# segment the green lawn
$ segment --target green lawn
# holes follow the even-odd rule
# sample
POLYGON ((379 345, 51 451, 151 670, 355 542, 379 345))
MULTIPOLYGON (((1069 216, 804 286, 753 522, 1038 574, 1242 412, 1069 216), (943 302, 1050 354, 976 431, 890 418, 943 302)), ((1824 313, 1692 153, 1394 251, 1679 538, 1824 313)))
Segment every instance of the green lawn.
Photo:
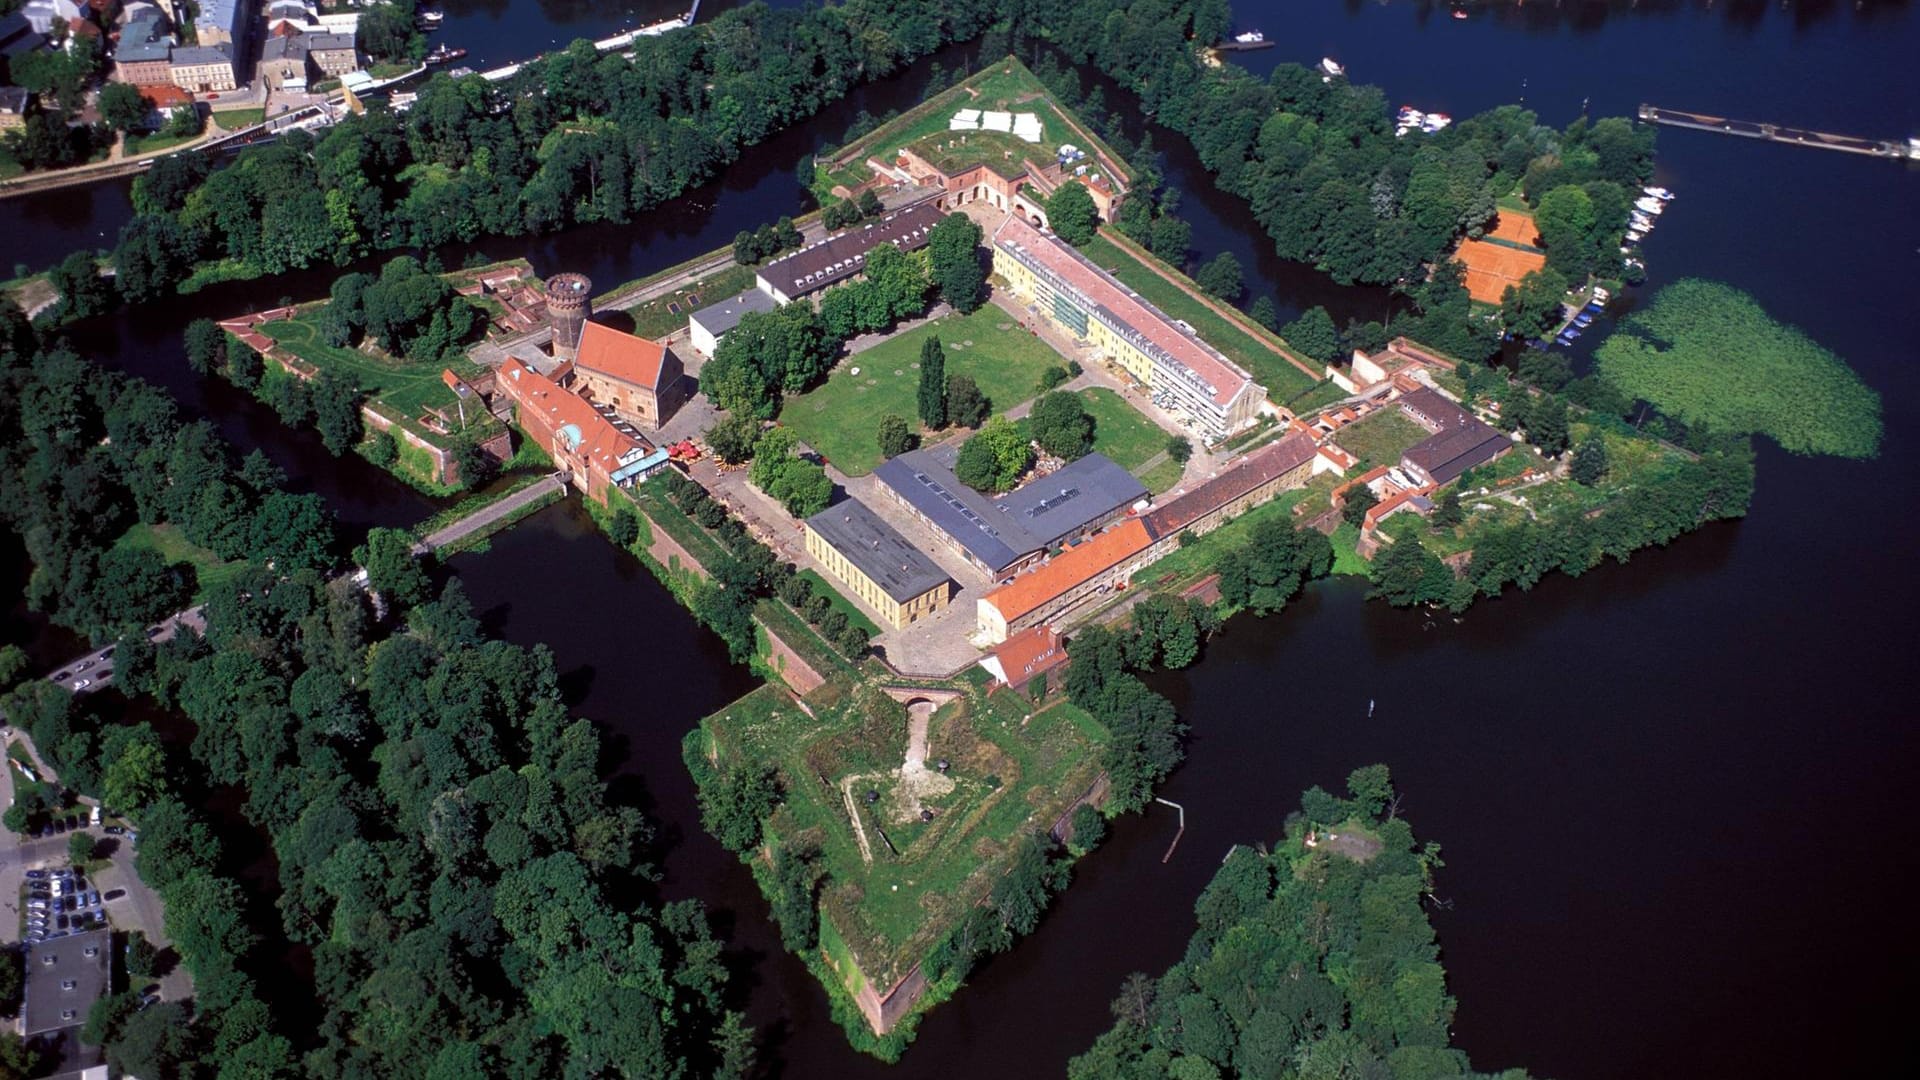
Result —
POLYGON ((634 333, 641 337, 657 339, 686 326, 692 311, 738 294, 753 286, 755 269, 730 264, 728 267, 658 299, 627 309, 635 321, 634 333))
POLYGON ((123 154, 128 157, 155 152, 195 140, 201 136, 198 132, 184 135, 166 135, 162 134, 140 135, 128 135, 124 141, 123 154))
POLYGON ((196 601, 204 599, 211 587, 233 577, 246 565, 243 560, 223 561, 211 551, 194 544, 182 535, 178 527, 170 524, 149 525, 137 522, 115 541, 115 548, 147 548, 157 551, 169 562, 187 562, 194 566, 197 577, 196 601))
MULTIPOLYGON (((1167 280, 1102 235, 1080 249, 1088 258, 1172 318, 1187 321, 1201 338, 1254 375, 1275 401, 1283 401, 1314 388, 1318 381, 1213 310, 1194 294, 1199 288, 1187 283, 1195 292, 1167 280)), ((1178 276, 1177 269, 1160 265, 1178 276)))
MULTIPOLYGON (((294 355, 323 368, 335 370, 349 377, 360 389, 410 420, 419 417, 429 405, 448 406, 455 402, 455 397, 440 378, 446 366, 463 376, 477 376, 482 369, 463 357, 447 365, 408 361, 325 344, 317 325, 317 309, 310 309, 293 318, 262 324, 258 330, 278 342, 294 355)), ((484 409, 469 407, 468 412, 481 420, 488 419, 484 409)))
POLYGON ((1348 392, 1329 378, 1309 390, 1284 403, 1297 415, 1304 415, 1315 411, 1349 396, 1348 392))
POLYGON ((1148 490, 1156 495, 1164 493, 1179 483, 1184 473, 1185 465, 1169 457, 1158 464, 1136 474, 1142 483, 1148 490))
POLYGON ((801 569, 797 575, 809 581, 815 594, 827 597, 832 607, 841 611, 852 625, 863 627, 873 636, 878 636, 882 629, 856 605, 845 597, 840 590, 813 569, 801 569))
POLYGON ((998 308, 988 304, 968 316, 951 316, 900 335, 842 361, 823 386, 786 401, 779 419, 844 473, 854 476, 868 474, 881 460, 877 439, 878 420, 890 412, 914 422, 917 415, 918 360, 923 341, 936 336, 943 344, 947 376, 963 374, 973 377, 998 413, 1036 396, 1039 379, 1046 368, 1064 363, 1060 355, 998 308))
POLYGON ((1407 449, 1429 437, 1430 433, 1394 407, 1387 407, 1335 432, 1334 442, 1360 460, 1354 476, 1379 466, 1396 464, 1407 449))
POLYGON ((265 110, 261 108, 218 110, 211 114, 213 119, 224 130, 230 132, 257 125, 265 120, 265 110))
POLYGON ((1127 470, 1137 473, 1141 466, 1166 450, 1170 435, 1132 406, 1116 392, 1101 386, 1079 391, 1079 396, 1095 420, 1095 451, 1108 457, 1127 470))

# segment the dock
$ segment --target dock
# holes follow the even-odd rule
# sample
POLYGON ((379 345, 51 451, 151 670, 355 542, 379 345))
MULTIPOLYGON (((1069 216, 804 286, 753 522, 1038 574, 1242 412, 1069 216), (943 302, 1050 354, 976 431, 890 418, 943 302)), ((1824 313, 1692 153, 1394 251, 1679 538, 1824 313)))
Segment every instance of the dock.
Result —
POLYGON ((1892 159, 1920 160, 1920 138, 1908 138, 1903 142, 1896 140, 1878 140, 1813 131, 1775 124, 1740 120, 1642 104, 1637 109, 1641 121, 1663 125, 1892 159))

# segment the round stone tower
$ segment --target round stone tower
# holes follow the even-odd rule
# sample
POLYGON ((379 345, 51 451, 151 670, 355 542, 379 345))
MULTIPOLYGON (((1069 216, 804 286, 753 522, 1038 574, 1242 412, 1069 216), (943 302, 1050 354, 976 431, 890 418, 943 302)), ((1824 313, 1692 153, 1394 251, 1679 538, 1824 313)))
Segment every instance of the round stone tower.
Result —
POLYGON ((548 321, 553 333, 552 348, 554 357, 564 360, 574 359, 584 325, 592 313, 591 302, 591 280, 584 275, 569 272, 555 275, 546 281, 548 321))

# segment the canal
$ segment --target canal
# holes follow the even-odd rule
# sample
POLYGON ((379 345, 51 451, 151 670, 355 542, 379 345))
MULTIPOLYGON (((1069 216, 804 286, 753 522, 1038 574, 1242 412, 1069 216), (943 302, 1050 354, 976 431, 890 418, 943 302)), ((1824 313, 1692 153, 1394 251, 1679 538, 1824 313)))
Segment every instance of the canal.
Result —
MULTIPOLYGON (((1271 839, 1301 790, 1377 760, 1392 765, 1417 831, 1445 846, 1434 917, 1459 1010, 1455 1037, 1483 1070, 1516 1065, 1565 1080, 1675 1075, 1774 1077, 1882 1073, 1902 1056, 1898 1013, 1920 944, 1904 915, 1920 833, 1901 798, 1919 757, 1911 724, 1914 512, 1916 352, 1895 327, 1920 264, 1920 172, 1904 165, 1686 132, 1661 132, 1660 180, 1680 195, 1647 248, 1653 286, 1691 275, 1729 281, 1850 360, 1886 398, 1887 442, 1873 463, 1794 458, 1763 446, 1752 514, 1632 559, 1477 607, 1458 623, 1369 605, 1356 581, 1323 582, 1278 618, 1234 621, 1195 669, 1158 680, 1193 729, 1189 760, 1163 793, 1187 806, 1187 836, 1164 866, 1170 811, 1126 819, 1034 934, 923 1021, 918 1043, 891 1069, 852 1054, 808 973, 778 948, 748 874, 701 831, 677 743, 696 719, 752 685, 639 565, 601 540, 575 506, 556 505, 452 564, 492 632, 553 648, 576 708, 620 737, 623 765, 662 828, 666 894, 706 900, 732 940, 770 1053, 784 1077, 1054 1076, 1110 1022, 1106 1003, 1129 970, 1159 971, 1182 955, 1197 894, 1230 844, 1271 839)), ((1278 47, 1239 58, 1255 69, 1331 56, 1399 102, 1459 116, 1521 98, 1548 122, 1631 112, 1640 101, 1878 137, 1920 133, 1920 23, 1906 4, 1529 4, 1452 20, 1443 5, 1274 1, 1236 4, 1240 27, 1263 29, 1278 47)), ((354 527, 417 520, 430 504, 382 473, 335 460, 230 388, 186 374, 177 341, 183 321, 319 291, 334 271, 264 285, 240 283, 75 329, 76 344, 100 360, 160 381, 243 446, 261 445, 354 527)), ((867 109, 876 115, 915 99, 924 67, 873 87, 751 153, 718 181, 633 225, 478 245, 493 257, 526 254, 541 273, 580 268, 607 285, 724 244, 740 227, 808 207, 792 166, 867 109)), ((1213 192, 1178 139, 1155 131, 1201 257, 1231 249, 1289 312, 1316 302, 1358 312, 1375 301, 1273 259, 1241 206, 1213 192)), ((487 63, 526 54, 508 44, 608 33, 629 22, 618 4, 451 2, 445 38, 487 63)), ((0 200, 0 229, 30 251, 63 252, 73 236, 114 233, 126 213, 125 188, 106 184, 63 202, 0 200)))

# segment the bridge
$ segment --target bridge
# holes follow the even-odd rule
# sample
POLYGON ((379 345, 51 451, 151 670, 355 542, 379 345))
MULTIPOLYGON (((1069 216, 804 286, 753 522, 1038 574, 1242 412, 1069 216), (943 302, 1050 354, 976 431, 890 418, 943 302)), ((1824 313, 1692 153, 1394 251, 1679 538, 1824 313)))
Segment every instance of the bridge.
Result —
POLYGON ((1769 123, 1738 120, 1641 103, 1637 113, 1641 120, 1656 124, 1892 159, 1920 159, 1920 138, 1908 138, 1904 143, 1894 140, 1879 140, 1820 132, 1769 123))

